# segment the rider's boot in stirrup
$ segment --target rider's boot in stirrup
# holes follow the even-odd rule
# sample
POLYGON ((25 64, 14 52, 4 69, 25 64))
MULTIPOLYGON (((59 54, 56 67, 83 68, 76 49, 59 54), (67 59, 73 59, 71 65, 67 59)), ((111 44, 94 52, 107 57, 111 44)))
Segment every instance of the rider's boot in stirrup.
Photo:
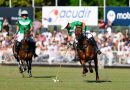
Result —
POLYGON ((35 42, 32 43, 33 49, 32 47, 32 52, 34 56, 34 58, 38 57, 38 55, 34 52, 36 51, 36 47, 35 42))
POLYGON ((35 50, 33 50, 34 59, 35 58, 39 56, 35 53, 35 50))
POLYGON ((18 58, 20 46, 20 42, 16 41, 16 47, 15 45, 16 48, 15 49, 16 55, 15 55, 17 59, 17 62, 19 62, 19 59, 18 58))
POLYGON ((20 44, 20 42, 16 41, 16 48, 17 56, 19 54, 20 44))
POLYGON ((98 47, 94 38, 92 36, 91 40, 92 40, 94 47, 95 45, 96 51, 99 55, 100 54, 102 53, 98 48, 98 47))
POLYGON ((97 53, 100 54, 102 53, 98 48, 96 44, 97 53))

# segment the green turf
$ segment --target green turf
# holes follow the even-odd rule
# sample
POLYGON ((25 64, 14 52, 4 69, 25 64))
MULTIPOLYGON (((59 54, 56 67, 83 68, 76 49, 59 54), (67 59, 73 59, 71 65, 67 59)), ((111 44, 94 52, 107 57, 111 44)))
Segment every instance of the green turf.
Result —
POLYGON ((21 74, 18 73, 18 68, 15 66, 0 66, 0 90, 130 90, 130 70, 128 69, 101 69, 99 70, 100 78, 101 81, 97 83, 96 81, 95 83, 95 73, 88 73, 86 77, 82 77, 81 74, 81 68, 64 68, 62 67, 59 71, 59 68, 55 67, 33 67, 32 71, 33 75, 33 77, 28 79, 27 74, 25 74, 25 78, 22 78, 21 74), (52 79, 55 78, 58 69, 59 72, 58 76, 59 74, 58 80, 59 78, 60 82, 54 83, 52 79))

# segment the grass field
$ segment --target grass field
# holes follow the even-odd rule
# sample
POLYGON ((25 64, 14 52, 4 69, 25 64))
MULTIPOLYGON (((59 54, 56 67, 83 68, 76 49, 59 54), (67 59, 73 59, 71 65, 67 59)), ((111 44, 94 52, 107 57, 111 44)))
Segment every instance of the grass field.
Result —
POLYGON ((92 73, 88 73, 86 77, 82 77, 81 72, 81 68, 67 68, 63 67, 60 69, 56 67, 33 67, 32 71, 33 75, 33 77, 28 79, 27 74, 25 74, 25 78, 22 78, 22 76, 19 72, 18 74, 18 68, 15 66, 0 66, 0 90, 130 90, 130 70, 128 69, 101 69, 99 70, 100 78, 100 82, 95 82, 95 73, 91 74, 92 73), (54 83, 52 79, 54 79, 56 75, 58 69, 59 73, 58 76, 59 74, 58 80, 59 78, 60 82, 54 83))

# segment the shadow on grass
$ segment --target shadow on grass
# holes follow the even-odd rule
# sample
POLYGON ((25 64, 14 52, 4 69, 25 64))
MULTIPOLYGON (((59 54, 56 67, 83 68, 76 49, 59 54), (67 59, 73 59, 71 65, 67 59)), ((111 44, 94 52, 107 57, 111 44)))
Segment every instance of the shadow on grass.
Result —
POLYGON ((33 78, 52 78, 57 76, 33 76, 33 78))
POLYGON ((92 80, 85 80, 85 82, 92 83, 103 83, 107 82, 111 82, 113 81, 107 80, 98 80, 100 81, 92 80))

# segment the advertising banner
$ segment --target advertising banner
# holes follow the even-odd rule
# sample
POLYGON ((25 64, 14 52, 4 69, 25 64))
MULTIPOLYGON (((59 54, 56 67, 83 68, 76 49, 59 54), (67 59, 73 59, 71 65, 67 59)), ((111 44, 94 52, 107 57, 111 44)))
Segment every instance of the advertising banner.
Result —
POLYGON ((121 25, 119 26, 129 26, 130 24, 130 7, 106 7, 106 13, 105 17, 106 23, 109 19, 109 21, 113 22, 113 25, 117 26, 121 25))
POLYGON ((0 13, 1 11, 0 16, 0 21, 1 21, 5 18, 6 18, 10 21, 8 22, 13 25, 16 24, 16 23, 18 19, 21 15, 22 10, 27 10, 29 14, 30 15, 28 15, 31 20, 33 20, 33 8, 31 7, 15 7, 11 8, 7 7, 0 7, 0 13))
POLYGON ((87 24, 85 25, 97 26, 98 24, 98 7, 94 6, 95 7, 74 7, 76 6, 70 7, 65 6, 63 7, 58 6, 60 7, 43 7, 42 10, 42 25, 43 23, 44 27, 48 27, 48 25, 61 25, 62 29, 63 28, 68 24, 66 23, 76 21, 81 21, 85 23, 87 24))

